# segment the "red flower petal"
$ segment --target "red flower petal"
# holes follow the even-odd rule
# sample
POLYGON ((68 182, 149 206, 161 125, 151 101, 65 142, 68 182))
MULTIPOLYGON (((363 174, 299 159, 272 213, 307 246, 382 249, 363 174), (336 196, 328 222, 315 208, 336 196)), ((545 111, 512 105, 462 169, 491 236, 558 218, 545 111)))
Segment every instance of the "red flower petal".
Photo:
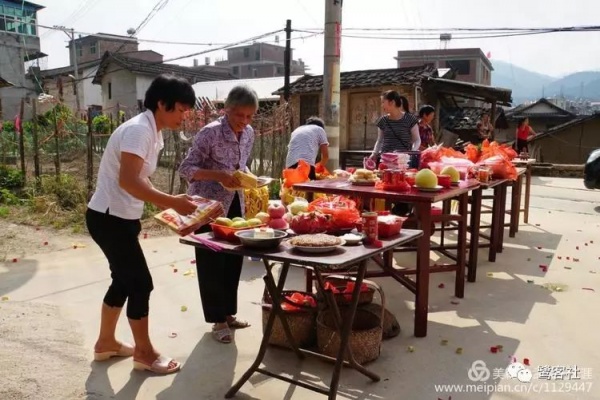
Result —
POLYGON ((17 258, 13 258, 12 262, 15 263, 19 260, 17 258))
POLYGON ((440 283, 438 286, 438 288, 444 288, 445 287, 444 283, 440 283))
POLYGON ((523 363, 526 366, 530 366, 530 360, 528 358, 524 358, 523 363))
POLYGON ((498 352, 498 348, 496 346, 492 346, 491 348, 490 346, 490 350, 492 353, 496 353, 498 352))
POLYGON ((585 287, 581 289, 584 290, 595 292, 596 291, 592 288, 589 288, 585 287))

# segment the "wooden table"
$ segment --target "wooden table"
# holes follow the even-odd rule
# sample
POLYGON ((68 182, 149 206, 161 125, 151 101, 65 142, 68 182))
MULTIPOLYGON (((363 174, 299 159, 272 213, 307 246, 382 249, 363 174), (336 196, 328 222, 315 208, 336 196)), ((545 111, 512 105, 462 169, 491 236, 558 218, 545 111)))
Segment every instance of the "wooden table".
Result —
POLYGON ((482 247, 489 247, 488 261, 495 262, 496 258, 496 254, 502 247, 506 198, 507 187, 510 181, 506 179, 497 179, 489 182, 481 183, 479 188, 472 191, 471 202, 470 224, 469 228, 470 236, 467 280, 470 282, 476 282, 476 275, 478 259, 478 249, 482 247), (489 237, 480 233, 481 228, 482 200, 485 198, 491 198, 493 202, 492 205, 492 220, 490 226, 491 233, 489 237), (483 196, 483 191, 493 189, 494 192, 492 196, 483 196), (479 243, 480 236, 489 240, 489 245, 479 243))
POLYGON ((319 193, 343 195, 349 197, 359 197, 363 199, 363 203, 371 199, 384 199, 388 202, 405 202, 414 204, 416 217, 424 234, 419 240, 416 250, 417 254, 417 264, 416 269, 407 269, 399 270, 394 267, 393 252, 388 252, 378 264, 384 271, 371 271, 367 272, 367 277, 377 277, 390 276, 402 284, 415 294, 415 317, 414 334, 419 338, 427 335, 428 294, 429 286, 429 274, 433 272, 441 272, 456 271, 455 284, 455 297, 464 298, 466 255, 466 240, 468 205, 468 194, 479 187, 479 182, 475 180, 464 181, 458 186, 443 190, 439 192, 422 192, 414 189, 409 192, 402 193, 380 190, 373 187, 363 186, 354 186, 345 179, 329 179, 327 180, 309 182, 293 185, 294 190, 319 193), (456 220, 458 227, 455 264, 439 265, 430 266, 430 252, 432 248, 430 241, 432 222, 449 222, 456 220), (431 216, 431 209, 433 204, 441 201, 455 199, 460 202, 457 215, 444 214, 437 216, 431 216), (415 280, 408 279, 410 275, 415 275, 415 280))
POLYGON ((515 166, 525 166, 526 170, 525 175, 525 190, 524 209, 518 211, 520 212, 523 211, 524 213, 524 222, 527 223, 529 222, 529 210, 531 189, 532 169, 533 164, 536 162, 536 159, 528 159, 524 160, 522 159, 516 158, 512 160, 512 161, 515 166))
MULTIPOLYGON (((382 247, 349 246, 340 248, 331 253, 321 254, 307 254, 295 251, 285 242, 276 249, 268 250, 249 249, 238 245, 215 239, 211 233, 206 233, 199 236, 221 246, 222 252, 247 257, 262 258, 267 273, 264 278, 266 288, 272 299, 273 307, 265 327, 262 341, 255 361, 239 380, 230 389, 224 397, 232 398, 249 378, 256 372, 326 395, 331 400, 336 399, 342 366, 351 367, 374 381, 380 381, 380 377, 356 362, 348 345, 352 326, 358 304, 361 286, 367 270, 367 261, 381 252, 387 252, 398 246, 421 237, 423 232, 415 230, 403 230, 401 235, 382 241, 382 247), (305 268, 314 272, 318 281, 317 289, 325 298, 334 315, 334 321, 340 336, 340 347, 336 359, 305 349, 300 349, 295 342, 286 319, 286 314, 281 310, 282 293, 290 266, 305 268), (302 359, 306 354, 335 362, 330 385, 327 389, 278 374, 261 367, 268 345, 276 317, 280 319, 288 341, 296 355, 302 359), (321 271, 343 271, 358 266, 349 312, 346 318, 342 319, 337 303, 330 291, 324 290, 325 282, 321 271), (272 272, 274 262, 283 263, 277 284, 272 272), (347 348, 349 355, 349 362, 343 359, 347 348)), ((187 245, 206 248, 203 244, 191 237, 183 237, 180 242, 187 245)))

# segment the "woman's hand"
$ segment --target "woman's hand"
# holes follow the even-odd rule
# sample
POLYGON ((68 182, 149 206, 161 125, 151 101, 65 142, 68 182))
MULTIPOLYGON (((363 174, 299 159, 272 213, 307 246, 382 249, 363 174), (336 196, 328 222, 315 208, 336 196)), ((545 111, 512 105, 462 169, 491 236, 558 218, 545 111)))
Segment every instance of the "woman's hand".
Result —
POLYGON ((237 188, 241 186, 241 182, 228 171, 214 171, 213 180, 219 182, 224 186, 230 188, 237 188))
POLYGON ((172 197, 172 200, 170 206, 173 209, 180 215, 189 215, 193 213, 197 209, 197 205, 192 202, 192 197, 185 194, 181 194, 172 197))

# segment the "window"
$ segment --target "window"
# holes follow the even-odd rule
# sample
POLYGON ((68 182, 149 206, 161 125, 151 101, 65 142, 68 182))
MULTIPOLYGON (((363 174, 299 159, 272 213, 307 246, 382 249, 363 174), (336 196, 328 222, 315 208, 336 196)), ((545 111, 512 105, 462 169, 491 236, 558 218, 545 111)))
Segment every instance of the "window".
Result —
POLYGON ((9 32, 16 32, 16 22, 14 18, 15 17, 7 16, 5 17, 6 23, 6 31, 9 32))
POLYGON ((110 81, 108 84, 108 98, 109 100, 112 99, 112 84, 110 81))
POLYGON ((234 66, 232 70, 233 75, 238 76, 239 74, 239 66, 234 66))
POLYGON ((97 52, 97 42, 95 42, 90 45, 90 54, 96 54, 97 52))
POLYGON ((36 23, 36 12, 32 9, 23 9, 20 7, 13 7, 6 5, 0 5, 0 31, 17 33, 21 34, 34 36, 37 34, 36 23))
POLYGON ((451 69, 456 70, 459 75, 466 75, 470 74, 470 60, 453 60, 451 61, 446 61, 446 66, 451 69))
POLYGON ((76 43, 75 47, 76 46, 77 57, 82 57, 83 55, 83 49, 80 45, 79 47, 76 43))
POLYGON ((248 48, 244 48, 243 50, 244 58, 248 58, 250 53, 250 49, 248 48))
POLYGON ((3 15, 0 15, 0 31, 6 31, 6 25, 5 20, 3 15))
POLYGON ((256 50, 255 53, 255 60, 260 60, 260 50, 256 50))

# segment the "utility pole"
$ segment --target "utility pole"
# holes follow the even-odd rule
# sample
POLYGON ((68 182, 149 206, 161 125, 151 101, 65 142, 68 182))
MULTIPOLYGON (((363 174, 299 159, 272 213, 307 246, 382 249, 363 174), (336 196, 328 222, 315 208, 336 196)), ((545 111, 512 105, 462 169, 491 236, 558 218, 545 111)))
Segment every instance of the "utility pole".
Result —
POLYGON ((70 30, 70 34, 72 46, 71 52, 72 51, 74 67, 74 81, 73 79, 74 92, 76 103, 76 107, 77 109, 75 114, 78 121, 80 119, 79 115, 81 107, 80 106, 79 94, 78 90, 79 76, 76 47, 75 40, 75 33, 73 27, 70 30))
POLYGON ((287 103, 290 97, 290 86, 291 64, 291 31, 292 33, 291 24, 291 20, 287 19, 286 22, 286 26, 285 30, 286 36, 286 40, 284 56, 284 98, 287 103))
POLYGON ((342 18, 342 6, 343 0, 325 0, 325 24, 324 47, 323 90, 323 108, 322 112, 325 122, 325 128, 329 143, 329 162, 327 166, 328 170, 333 170, 337 168, 339 164, 340 136, 339 126, 340 120, 340 65, 342 18))

